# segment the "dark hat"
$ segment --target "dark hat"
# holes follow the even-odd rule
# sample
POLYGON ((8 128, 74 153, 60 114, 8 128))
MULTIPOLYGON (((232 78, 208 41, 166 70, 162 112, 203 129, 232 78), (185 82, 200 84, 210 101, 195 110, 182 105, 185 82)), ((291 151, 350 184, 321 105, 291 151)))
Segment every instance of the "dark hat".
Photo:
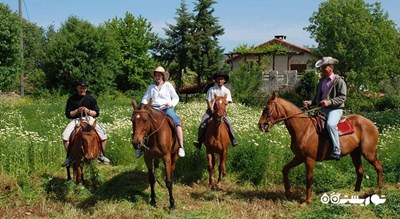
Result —
POLYGON ((85 79, 79 79, 81 80, 77 81, 76 86, 83 86, 87 87, 87 83, 85 79))
POLYGON ((227 83, 228 82, 230 77, 229 76, 227 73, 215 73, 212 78, 215 80, 219 77, 223 77, 225 79, 225 83, 227 83))

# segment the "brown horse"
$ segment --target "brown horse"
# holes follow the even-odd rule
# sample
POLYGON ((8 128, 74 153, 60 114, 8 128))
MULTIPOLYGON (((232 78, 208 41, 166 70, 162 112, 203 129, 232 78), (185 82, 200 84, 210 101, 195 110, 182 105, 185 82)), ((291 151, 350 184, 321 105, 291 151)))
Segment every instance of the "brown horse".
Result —
MULTIPOLYGON (((293 104, 283 99, 276 96, 274 91, 272 96, 267 102, 267 104, 263 111, 258 124, 261 131, 268 132, 274 124, 283 120, 291 136, 291 149, 294 154, 294 158, 289 163, 285 165, 282 172, 283 176, 286 196, 290 195, 290 185, 288 176, 289 170, 305 162, 306 170, 306 197, 305 204, 310 203, 312 198, 312 190, 311 188, 313 181, 315 162, 330 159, 331 144, 328 136, 318 134, 309 116, 304 113, 297 107, 293 104)), ((355 187, 355 191, 360 191, 364 170, 361 160, 361 154, 375 168, 377 175, 378 187, 382 188, 382 163, 378 160, 376 151, 379 134, 377 127, 368 119, 360 115, 353 114, 346 117, 352 125, 354 129, 354 133, 340 137, 341 157, 350 154, 354 165, 357 177, 355 187)))
MULTIPOLYGON (((83 174, 83 164, 86 162, 90 162, 94 160, 99 156, 100 150, 100 141, 99 137, 95 131, 96 121, 91 126, 83 119, 81 119, 79 125, 75 130, 75 134, 73 134, 69 148, 69 153, 72 161, 71 163, 73 170, 75 181, 77 185, 82 181, 84 181, 83 174)), ((67 167, 67 175, 69 181, 71 178, 70 171, 70 166, 67 167)))
POLYGON ((135 149, 137 149, 143 146, 145 162, 148 170, 148 177, 151 189, 151 199, 150 203, 152 206, 156 206, 156 197, 154 188, 155 182, 154 168, 158 166, 158 162, 160 158, 163 160, 165 168, 166 182, 166 187, 168 188, 170 205, 170 209, 174 209, 175 205, 173 195, 173 183, 172 179, 178 157, 178 153, 179 143, 173 127, 170 127, 167 116, 160 111, 152 108, 151 105, 151 101, 147 104, 139 107, 134 99, 132 99, 132 104, 134 111, 131 118, 133 131, 132 136, 132 144, 135 149))
POLYGON ((214 111, 210 120, 207 127, 204 144, 205 143, 208 162, 209 180, 209 186, 212 190, 215 185, 213 184, 214 174, 214 168, 216 159, 214 154, 218 154, 220 162, 219 167, 219 174, 218 181, 216 185, 217 189, 221 189, 221 185, 222 177, 226 177, 226 168, 225 166, 230 140, 227 128, 227 126, 224 122, 223 118, 226 114, 226 106, 227 104, 226 95, 222 97, 215 95, 214 111))

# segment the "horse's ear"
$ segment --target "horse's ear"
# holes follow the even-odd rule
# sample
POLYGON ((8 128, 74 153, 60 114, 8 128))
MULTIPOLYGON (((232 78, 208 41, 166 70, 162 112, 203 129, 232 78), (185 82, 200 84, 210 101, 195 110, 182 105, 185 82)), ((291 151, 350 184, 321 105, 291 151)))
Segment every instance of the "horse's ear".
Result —
POLYGON ((133 97, 131 103, 134 109, 138 109, 138 106, 134 98, 133 97))
POLYGON ((274 90, 272 93, 271 99, 275 99, 274 100, 278 97, 278 95, 274 90))
POLYGON ((225 101, 227 98, 227 94, 225 94, 224 97, 225 101))
POLYGON ((214 99, 218 98, 217 97, 217 94, 215 92, 214 94, 214 99))

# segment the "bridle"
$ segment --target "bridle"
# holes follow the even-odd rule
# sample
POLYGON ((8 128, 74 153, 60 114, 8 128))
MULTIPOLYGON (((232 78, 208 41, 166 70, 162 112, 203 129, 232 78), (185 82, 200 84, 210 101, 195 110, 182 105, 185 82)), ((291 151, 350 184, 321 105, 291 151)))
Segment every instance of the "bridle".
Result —
MULTIPOLYGON (((140 147, 145 147, 148 151, 150 148, 143 143, 146 142, 147 142, 149 138, 160 130, 166 119, 166 114, 165 116, 164 114, 163 119, 159 127, 149 134, 144 137, 143 142, 140 142, 140 147)), ((152 118, 154 122, 158 122, 157 121, 153 116, 149 110, 148 109, 146 110, 135 110, 133 114, 134 115, 138 113, 146 113, 152 118)), ((132 137, 134 134, 135 133, 132 133, 132 137)), ((147 130, 146 133, 148 132, 147 130)))

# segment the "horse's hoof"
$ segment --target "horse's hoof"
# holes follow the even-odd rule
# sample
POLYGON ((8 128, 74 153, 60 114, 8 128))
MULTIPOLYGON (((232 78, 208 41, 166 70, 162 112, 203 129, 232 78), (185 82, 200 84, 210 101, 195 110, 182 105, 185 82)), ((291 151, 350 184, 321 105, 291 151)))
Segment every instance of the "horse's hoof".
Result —
POLYGON ((170 205, 169 210, 175 210, 175 205, 170 205))
POLYGON ((150 205, 153 207, 157 207, 157 206, 156 202, 150 202, 150 205))
POLYGON ((292 195, 293 194, 289 191, 287 191, 286 193, 285 191, 285 196, 286 198, 290 198, 292 195))
POLYGON ((300 205, 300 207, 304 208, 304 207, 308 206, 309 203, 308 203, 304 201, 304 203, 303 201, 300 205))

